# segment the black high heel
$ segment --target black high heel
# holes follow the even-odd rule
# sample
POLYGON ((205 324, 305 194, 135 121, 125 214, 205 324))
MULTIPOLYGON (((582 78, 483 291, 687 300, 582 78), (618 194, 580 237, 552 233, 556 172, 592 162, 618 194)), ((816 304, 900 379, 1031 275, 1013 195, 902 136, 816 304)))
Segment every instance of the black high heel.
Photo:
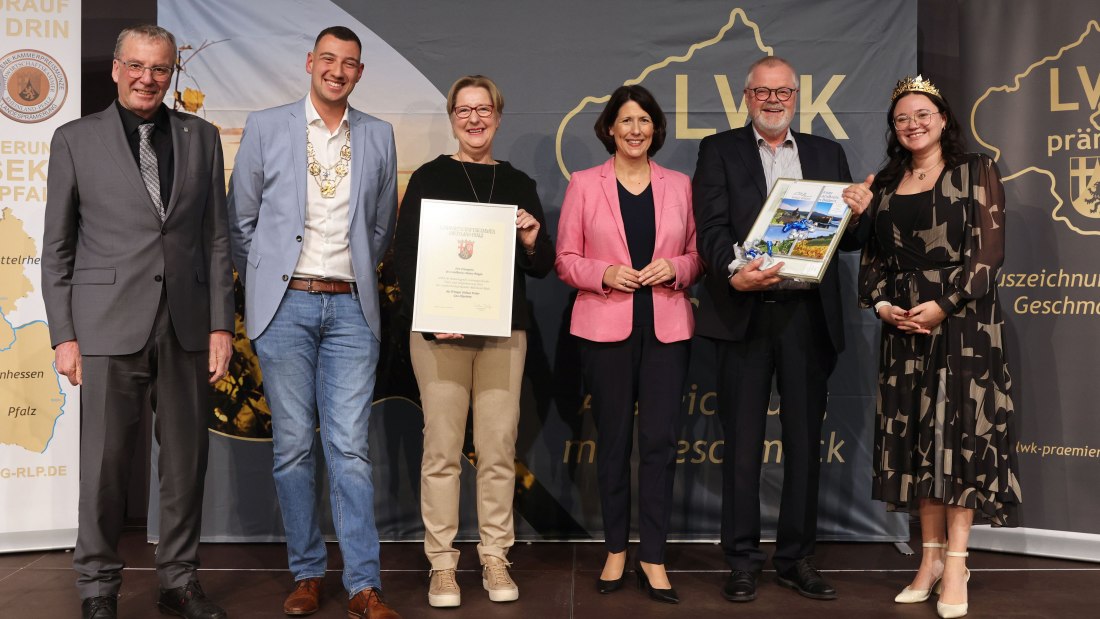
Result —
POLYGON ((636 565, 636 572, 639 589, 647 593, 651 599, 665 603, 674 604, 679 604, 679 598, 674 588, 662 589, 653 588, 650 583, 642 567, 640 561, 636 565))
POLYGON ((603 594, 609 594, 621 589, 624 583, 625 569, 624 570, 624 574, 617 579, 611 580, 605 580, 601 578, 598 579, 597 586, 598 593, 603 594))

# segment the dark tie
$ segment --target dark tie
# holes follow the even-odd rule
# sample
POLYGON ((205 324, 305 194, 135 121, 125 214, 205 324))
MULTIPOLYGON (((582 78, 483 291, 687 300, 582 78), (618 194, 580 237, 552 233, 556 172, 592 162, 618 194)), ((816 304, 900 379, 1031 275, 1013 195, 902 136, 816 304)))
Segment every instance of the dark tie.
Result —
POLYGON ((151 134, 155 127, 151 122, 139 125, 140 138, 139 151, 139 164, 141 175, 150 197, 162 222, 165 218, 165 211, 161 196, 158 161, 156 154, 151 143, 151 134))

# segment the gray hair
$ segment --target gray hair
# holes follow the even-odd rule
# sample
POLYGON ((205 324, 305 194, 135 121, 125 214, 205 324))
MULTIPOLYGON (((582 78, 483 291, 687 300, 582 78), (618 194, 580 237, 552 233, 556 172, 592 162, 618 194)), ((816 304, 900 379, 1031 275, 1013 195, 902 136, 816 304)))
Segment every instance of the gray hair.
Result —
POLYGON ((793 84, 792 87, 797 88, 797 75, 791 63, 785 59, 777 56, 764 56, 751 64, 746 74, 745 83, 744 88, 749 88, 750 83, 754 70, 759 67, 764 67, 785 66, 791 71, 793 84))
POLYGON ((140 24, 123 29, 118 36, 114 51, 114 57, 118 58, 126 40, 133 36, 139 36, 150 39, 167 43, 170 47, 174 58, 177 51, 177 47, 176 40, 173 34, 167 30, 159 26, 151 24, 140 24))

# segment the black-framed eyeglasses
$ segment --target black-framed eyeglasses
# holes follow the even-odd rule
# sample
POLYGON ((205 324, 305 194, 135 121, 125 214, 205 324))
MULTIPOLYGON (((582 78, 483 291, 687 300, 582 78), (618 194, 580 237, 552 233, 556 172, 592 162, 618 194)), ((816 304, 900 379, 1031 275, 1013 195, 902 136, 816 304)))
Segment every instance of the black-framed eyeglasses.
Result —
POLYGON ((895 129, 900 129, 908 127, 914 121, 920 126, 927 126, 930 122, 932 117, 943 112, 935 112, 925 109, 921 109, 911 115, 901 114, 892 119, 892 123, 895 129))
POLYGON ((478 116, 484 118, 492 116, 494 112, 494 106, 490 105, 480 105, 475 107, 463 106, 456 107, 453 111, 456 117, 464 119, 470 117, 475 111, 478 116))
POLYGON ((783 87, 774 89, 765 87, 757 87, 755 88, 746 88, 744 92, 747 94, 751 92, 757 101, 768 101, 774 93, 778 101, 788 101, 794 93, 799 90, 796 88, 783 87))
POLYGON ((117 61, 125 68, 129 77, 133 79, 140 79, 144 74, 147 69, 150 72, 154 80, 160 82, 167 81, 171 76, 173 72, 173 67, 167 66, 152 66, 148 67, 136 61, 126 61, 116 58, 117 61))

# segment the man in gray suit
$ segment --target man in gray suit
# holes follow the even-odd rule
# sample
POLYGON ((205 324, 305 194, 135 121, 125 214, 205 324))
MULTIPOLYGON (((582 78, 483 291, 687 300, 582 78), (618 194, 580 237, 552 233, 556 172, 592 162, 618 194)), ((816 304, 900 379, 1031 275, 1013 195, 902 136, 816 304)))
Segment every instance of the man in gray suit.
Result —
POLYGON ((206 468, 210 385, 224 376, 230 355, 234 315, 225 204, 222 150, 217 129, 200 118, 170 111, 161 103, 169 87, 176 58, 175 38, 163 28, 147 25, 124 29, 117 39, 112 70, 119 98, 105 110, 59 127, 51 144, 42 264, 42 287, 57 370, 75 385, 82 385, 78 538, 73 561, 85 619, 114 619, 123 563, 117 551, 134 448, 141 414, 155 410, 154 428, 161 447, 159 459, 161 540, 155 553, 162 611, 193 619, 219 619, 227 614, 206 598, 196 578, 204 476, 206 468))
POLYGON ((233 259, 246 290, 246 326, 261 364, 265 391, 272 413, 275 481, 287 539, 289 566, 297 584, 282 606, 287 615, 307 615, 318 610, 327 560, 321 532, 316 483, 318 462, 315 446, 317 424, 329 479, 334 524, 344 562, 343 585, 349 595, 349 618, 393 619, 399 616, 381 600, 379 541, 374 516, 373 491, 367 436, 381 333, 376 268, 390 242, 396 215, 396 157, 392 126, 349 107, 348 97, 362 75, 361 44, 354 32, 342 26, 323 29, 307 57, 306 70, 311 76, 310 92, 301 101, 249 114, 230 182, 229 207, 233 259))

